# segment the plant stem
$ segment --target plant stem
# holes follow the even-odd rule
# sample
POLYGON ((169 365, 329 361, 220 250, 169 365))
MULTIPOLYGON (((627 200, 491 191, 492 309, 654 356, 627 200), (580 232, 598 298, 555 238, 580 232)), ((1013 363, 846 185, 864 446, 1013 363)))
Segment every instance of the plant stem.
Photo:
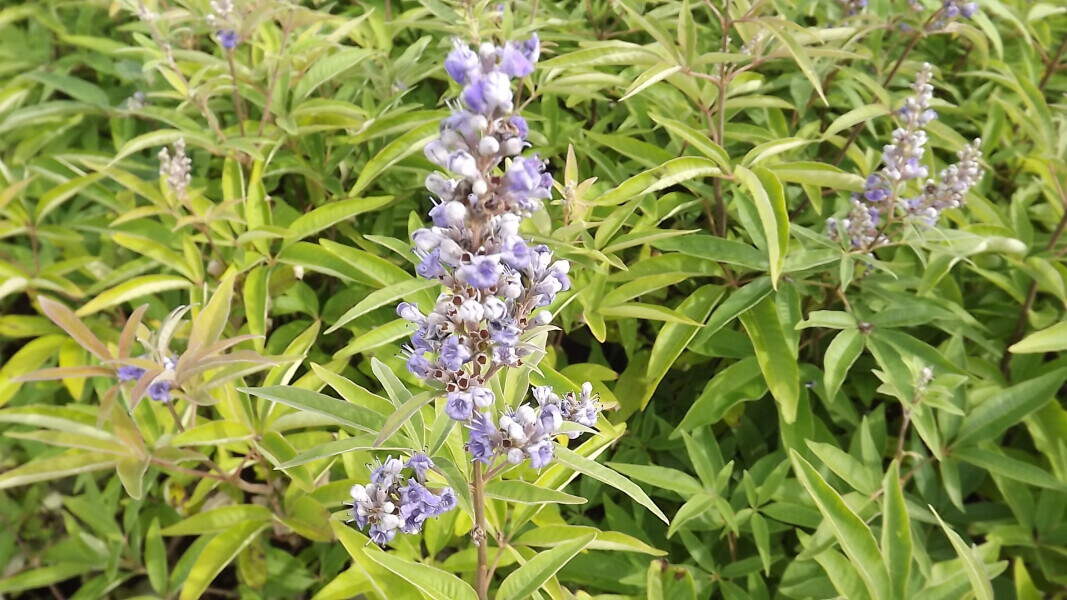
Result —
POLYGON ((1066 36, 1058 48, 1055 54, 1050 59, 1046 65, 1045 71, 1038 85, 1038 89, 1042 91, 1054 72, 1058 69, 1059 61, 1063 54, 1067 48, 1067 38, 1066 36))
POLYGON ((479 600, 488 600, 488 592, 489 584, 488 571, 489 567, 488 560, 485 509, 485 481, 482 470, 482 464, 476 460, 473 466, 472 489, 475 519, 474 529, 472 533, 473 540, 477 547, 478 564, 476 574, 476 589, 479 600))
POLYGON ((242 138, 246 135, 244 123, 246 116, 243 102, 239 94, 237 77, 235 64, 233 56, 234 52, 232 49, 227 49, 226 54, 230 73, 233 87, 231 93, 238 121, 238 128, 242 138))

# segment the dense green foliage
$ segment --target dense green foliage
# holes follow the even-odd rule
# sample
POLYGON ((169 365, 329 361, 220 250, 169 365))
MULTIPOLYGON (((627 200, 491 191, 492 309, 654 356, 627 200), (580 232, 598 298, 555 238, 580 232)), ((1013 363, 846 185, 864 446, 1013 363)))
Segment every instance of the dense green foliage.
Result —
POLYGON ((409 233, 422 226, 429 203, 422 180, 433 167, 422 154, 458 89, 441 67, 452 38, 510 40, 540 34, 542 58, 520 97, 533 145, 550 163, 558 192, 523 232, 571 261, 572 290, 561 294, 541 362, 497 378, 500 394, 514 404, 532 381, 573 390, 588 379, 609 408, 595 433, 571 442, 550 468, 514 468, 489 496, 490 554, 498 560, 493 592, 499 598, 960 599, 1067 597, 1067 244, 1067 7, 1057 2, 982 0, 980 13, 931 30, 942 3, 874 0, 850 17, 839 2, 753 0, 497 2, 239 0, 236 50, 225 51, 208 21, 208 0, 40 0, 0 8, 0 586, 0 597, 127 598, 474 598, 470 501, 381 551, 346 521, 350 486, 367 480, 369 463, 392 452, 429 448, 454 489, 468 489, 464 434, 443 415, 443 402, 405 370, 400 352, 411 329, 393 310, 400 299, 432 306, 437 290, 414 278, 409 233), (851 250, 827 236, 826 218, 842 216, 878 164, 910 85, 925 61, 933 65, 934 108, 925 163, 936 174, 972 139, 980 137, 985 173, 961 208, 946 210, 935 228, 901 226, 873 253, 851 250), (182 354, 173 405, 141 399, 145 386, 115 383, 117 366, 153 352, 182 354), (172 154, 182 138, 192 161, 192 181, 183 194, 159 176, 161 148, 172 154))

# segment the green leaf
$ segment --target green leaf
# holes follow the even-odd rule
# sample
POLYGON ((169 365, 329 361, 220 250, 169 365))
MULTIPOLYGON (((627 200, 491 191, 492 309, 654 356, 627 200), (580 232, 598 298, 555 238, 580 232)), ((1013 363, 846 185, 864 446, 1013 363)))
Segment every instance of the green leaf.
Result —
POLYGON ((883 506, 882 513, 883 519, 881 549, 885 559, 893 598, 906 598, 912 557, 912 540, 909 516, 901 485, 898 461, 893 461, 883 480, 883 506))
MULTIPOLYGON (((699 325, 688 325, 680 323, 667 323, 661 329, 653 343, 645 376, 651 383, 650 387, 656 387, 699 331, 699 325)), ((719 286, 707 285, 699 288, 687 297, 676 309, 678 313, 701 324, 709 315, 715 305, 722 296, 724 289, 719 286)))
POLYGON ((891 600, 890 585, 887 571, 874 537, 867 525, 852 511, 837 492, 826 483, 819 474, 796 450, 790 449, 790 456, 798 479, 814 501, 824 519, 829 522, 836 538, 844 551, 858 571, 872 597, 876 600, 891 600))
POLYGON ((799 387, 799 369, 796 356, 779 319, 779 315, 773 297, 767 297, 739 317, 752 342, 756 357, 772 395, 778 404, 783 417, 787 423, 793 423, 796 419, 800 393, 799 387))
POLYGON ((144 563, 150 583, 154 591, 161 595, 165 595, 167 588, 168 565, 167 563, 166 548, 161 535, 158 518, 154 518, 147 531, 144 543, 144 563))
MULTIPOLYGON (((409 398, 387 418, 375 440, 375 445, 379 446, 391 437, 402 427, 408 424, 423 407, 432 402, 440 393, 433 391, 425 391, 409 398)), ((422 433, 416 430, 416 434, 422 433)))
POLYGON ((404 579, 416 587, 428 598, 435 600, 477 600, 477 596, 473 588, 465 582, 452 574, 431 566, 406 559, 394 554, 385 552, 369 546, 365 551, 367 557, 404 579))
POLYGON ((650 115, 657 123, 663 126, 670 132, 680 138, 695 149, 714 161, 722 169, 728 173, 730 167, 730 161, 728 153, 718 144, 711 140, 705 132, 696 129, 680 121, 664 117, 654 113, 650 115))
POLYGON ((353 320, 371 311, 386 305, 391 304, 402 298, 409 298, 418 292, 440 285, 439 281, 419 278, 412 279, 383 288, 370 293, 354 306, 344 313, 333 326, 327 329, 325 333, 329 334, 353 320))
POLYGON ((965 541, 951 528, 943 521, 938 513, 932 506, 927 506, 937 519, 963 563, 967 577, 977 600, 994 600, 994 594, 990 579, 985 570, 985 566, 978 557, 973 547, 967 545, 965 541))
POLYGON ((573 540, 577 537, 587 534, 593 534, 597 538, 586 547, 591 550, 600 550, 634 552, 638 552, 655 556, 661 556, 667 554, 633 537, 616 531, 601 531, 593 527, 561 524, 556 525, 540 525, 525 532, 514 540, 513 544, 540 547, 554 547, 573 540))
POLYGON ((706 260, 740 266, 748 269, 762 271, 767 269, 768 265, 766 258, 756 248, 744 243, 710 235, 698 234, 657 240, 652 245, 664 251, 674 251, 706 260))
POLYGON ((648 194, 697 178, 722 176, 722 171, 713 160, 701 157, 680 157, 668 161, 657 167, 650 169, 631 177, 615 188, 604 193, 594 199, 592 203, 599 206, 616 206, 636 197, 648 194))
POLYGON ((600 307, 597 312, 606 317, 653 320, 657 320, 691 326, 699 327, 701 324, 672 309, 657 305, 635 302, 629 302, 620 305, 600 307))
POLYGON ((553 57, 538 64, 538 69, 565 69, 577 67, 584 67, 589 68, 601 66, 651 64, 660 60, 657 54, 646 47, 628 42, 612 41, 610 42, 593 42, 587 47, 565 54, 553 57))
POLYGON ((605 483, 621 491, 640 504, 648 509, 666 524, 670 521, 641 488, 625 477, 613 470, 590 459, 580 455, 569 449, 558 445, 555 451, 558 462, 576 471, 605 483))
POLYGON ((111 360, 111 354, 108 349, 71 310, 63 304, 48 297, 41 295, 38 299, 42 312, 80 345, 102 361, 111 360))
POLYGON ((242 522, 232 526, 212 539, 202 550, 189 572, 181 591, 180 600, 196 600, 205 592, 215 578, 245 547, 249 545, 262 530, 267 527, 268 522, 260 520, 242 522))
POLYGON ((292 92, 292 99, 294 108, 298 106, 307 96, 324 83, 340 75, 352 67, 357 65, 370 56, 372 52, 367 49, 349 47, 323 58, 316 59, 307 71, 298 81, 292 92))
POLYGON ((952 446, 961 446, 995 438, 1007 429, 1055 398, 1056 392, 1067 377, 1067 368, 1061 368, 1044 375, 1023 382, 1002 390, 988 397, 965 417, 952 446))
POLYGON ((865 344, 864 335, 857 329, 845 329, 837 333, 827 347, 824 357, 824 385, 828 401, 832 402, 835 397, 849 370, 861 353, 865 344))
POLYGON ((86 80, 58 73, 42 71, 26 72, 24 76, 49 86, 76 100, 102 107, 108 107, 111 103, 105 91, 98 86, 86 80))
POLYGON ((46 458, 37 459, 0 474, 0 489, 4 489, 41 481, 46 481, 97 470, 113 468, 118 458, 115 454, 92 452, 83 452, 69 451, 62 454, 46 458))
POLYGON ((1061 481, 1043 469, 1033 464, 1012 458, 1000 452, 971 447, 959 447, 953 449, 952 456, 986 470, 996 475, 1037 487, 1063 491, 1067 491, 1067 483, 1061 481))
POLYGON ((1013 345, 1008 349, 1013 353, 1020 354, 1033 353, 1059 352, 1067 349, 1067 321, 1063 321, 1045 329, 1032 333, 1013 345))
POLYGON ((383 426, 385 421, 384 417, 375 411, 309 390, 283 385, 253 388, 238 388, 238 391, 259 397, 301 410, 307 411, 324 416, 344 425, 366 432, 375 432, 383 426))
POLYGON ((496 595, 496 600, 524 600, 530 597, 572 559, 595 539, 595 534, 587 534, 537 554, 523 565, 508 575, 501 584, 496 595))
POLYGON ((856 490, 870 496, 879 486, 877 475, 872 472, 873 468, 863 463, 835 445, 806 440, 807 445, 818 458, 837 475, 856 490))
POLYGON ((439 124, 435 121, 423 124, 401 135, 385 146, 363 166, 356 182, 349 192, 349 196, 356 196, 368 187, 380 174, 393 165, 415 152, 419 151, 439 135, 439 124))
POLYGON ((142 297, 166 291, 191 287, 191 283, 183 277, 158 274, 156 275, 146 275, 133 278, 103 292, 77 310, 75 314, 80 317, 87 316, 108 308, 142 297))
POLYGON ((369 434, 362 434, 353 437, 334 440, 313 447, 300 453, 293 458, 279 465, 277 469, 282 470, 305 464, 314 461, 350 452, 356 452, 376 450, 406 450, 406 448, 396 446, 384 447, 374 444, 375 435, 369 434))
POLYGON ((223 532, 239 524, 246 522, 269 522, 272 518, 272 512, 267 507, 251 504, 241 504, 225 506, 194 514, 172 525, 162 529, 161 534, 165 536, 184 536, 223 532))
POLYGON ((773 173, 765 168, 757 167, 752 170, 739 166, 735 170, 735 175, 743 186, 749 191, 760 218, 767 246, 767 258, 772 285, 776 290, 778 279, 781 274, 788 249, 789 235, 789 217, 786 207, 784 194, 781 184, 773 173))
POLYGON ((868 104, 851 110, 836 118, 827 128, 823 133, 824 139, 846 129, 850 128, 857 124, 866 122, 885 115, 889 114, 890 111, 884 106, 879 104, 868 104))
POLYGON ((370 197, 352 197, 328 203, 300 216, 287 227, 286 239, 291 241, 303 239, 343 221, 351 219, 360 214, 377 210, 386 206, 392 202, 394 196, 372 196, 370 197))
POLYGON ((548 488, 541 487, 521 480, 496 480, 488 483, 485 492, 488 497, 501 500, 523 504, 583 504, 588 501, 584 498, 568 494, 564 492, 548 488))
POLYGON ((782 42, 804 75, 809 81, 823 102, 827 104, 821 85, 820 78, 809 58, 806 50, 787 30, 788 26, 799 27, 784 21, 761 20, 761 23, 765 24, 772 34, 782 42))

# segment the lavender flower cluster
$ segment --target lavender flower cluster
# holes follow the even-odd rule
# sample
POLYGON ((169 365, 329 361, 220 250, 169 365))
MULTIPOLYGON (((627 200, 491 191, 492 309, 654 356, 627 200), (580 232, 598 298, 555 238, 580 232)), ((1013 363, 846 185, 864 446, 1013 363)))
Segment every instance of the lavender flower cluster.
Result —
POLYGON ((852 207, 847 217, 839 220, 831 218, 827 222, 828 234, 836 241, 844 241, 853 249, 867 251, 890 241, 884 232, 892 221, 909 222, 928 227, 934 226, 944 209, 961 207, 967 192, 982 176, 981 164, 980 139, 975 140, 957 154, 959 161, 943 170, 937 180, 928 177, 928 169, 922 162, 927 141, 925 126, 938 116, 930 106, 933 95, 931 64, 924 64, 912 86, 913 93, 898 112, 900 126, 894 130, 892 143, 884 147, 882 169, 867 177, 862 194, 853 194, 851 201, 852 207), (920 192, 912 197, 903 197, 911 180, 925 180, 920 192))
POLYGON ((166 147, 160 150, 158 157, 160 165, 159 171, 160 176, 164 178, 168 186, 178 199, 184 199, 188 187, 191 182, 191 170, 192 166, 191 159, 186 153, 186 146, 184 138, 179 138, 173 145, 173 156, 166 147))
POLYGON ((969 19, 973 17, 978 11, 978 4, 972 1, 968 2, 962 2, 959 0, 944 0, 941 8, 934 20, 930 23, 929 30, 938 30, 942 29, 952 21, 961 17, 969 19))
POLYGON ((375 544, 384 545, 393 540, 398 532, 411 534, 420 532, 426 519, 440 515, 454 508, 457 500, 451 487, 446 487, 435 493, 426 487, 426 473, 436 467, 431 459, 422 453, 414 453, 406 463, 390 456, 372 470, 369 483, 365 485, 354 485, 350 491, 352 498, 352 519, 360 529, 369 529, 369 537, 375 544), (401 474, 406 467, 414 475, 405 477, 401 474))
MULTIPOLYGON (((469 426, 470 436, 467 448, 474 459, 488 465, 501 455, 509 464, 518 464, 528 459, 532 468, 539 469, 549 464, 554 454, 552 437, 558 433, 565 420, 589 427, 595 426, 601 408, 598 397, 593 393, 591 384, 587 382, 582 385, 580 394, 570 392, 559 397, 550 386, 533 387, 533 395, 538 404, 537 410, 525 403, 516 410, 507 410, 495 424, 490 414, 479 412, 475 413, 469 426)), ((579 435, 579 431, 572 431, 567 434, 572 440, 579 435)))
MULTIPOLYGON (((445 412, 453 419, 466 424, 469 434, 467 449, 475 461, 490 466, 498 457, 513 465, 528 460, 533 468, 543 468, 553 459, 555 438, 566 419, 587 426, 595 425, 601 405, 587 382, 577 394, 556 395, 549 387, 535 388, 536 409, 531 403, 507 409, 494 420, 496 399, 488 380, 502 368, 519 366, 536 348, 522 339, 550 321, 550 312, 542 309, 570 287, 568 261, 555 259, 547 245, 532 246, 518 233, 522 221, 550 197, 552 180, 539 156, 519 156, 527 145, 528 123, 516 113, 510 80, 530 75, 539 56, 540 44, 535 35, 527 41, 480 45, 477 51, 457 41, 445 62, 445 70, 463 89, 451 115, 441 122, 440 136, 425 148, 427 157, 450 174, 433 173, 425 179, 434 204, 429 213, 433 226, 412 233, 419 276, 439 281, 445 288, 428 315, 409 302, 398 305, 397 314, 416 326, 406 350, 408 371, 446 394, 445 412)), ((398 531, 417 532, 423 520, 453 506, 450 489, 438 502, 418 488, 391 488, 377 480, 399 469, 399 461, 388 462, 373 473, 371 485, 352 487, 357 525, 371 524, 371 539, 383 545, 398 531)))
POLYGON ((476 52, 458 41, 444 63, 447 73, 464 87, 451 115, 442 121, 439 138, 427 145, 426 156, 451 174, 432 173, 425 181, 435 203, 429 213, 434 226, 413 232, 414 251, 421 260, 415 271, 422 277, 439 280, 446 287, 431 313, 425 316, 412 304, 402 303, 397 313, 417 326, 406 352, 409 372, 447 391, 449 415, 458 421, 469 421, 475 408, 489 408, 495 399, 484 383, 503 366, 519 366, 532 349, 520 342, 524 333, 551 320, 548 312, 531 313, 552 303, 558 293, 570 289, 568 261, 554 259, 547 245, 532 246, 518 233, 522 218, 537 210, 550 195, 552 180, 539 156, 518 156, 528 144, 526 121, 515 113, 510 79, 530 75, 540 52, 537 36, 520 43, 509 42, 501 46, 483 43, 476 52))

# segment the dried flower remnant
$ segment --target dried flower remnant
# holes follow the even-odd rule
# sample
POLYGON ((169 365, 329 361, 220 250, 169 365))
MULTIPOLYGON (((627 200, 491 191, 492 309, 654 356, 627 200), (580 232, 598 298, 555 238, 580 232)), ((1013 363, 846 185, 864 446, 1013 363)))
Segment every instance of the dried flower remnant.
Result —
POLYGON ((191 182, 191 158, 186 154, 184 138, 180 138, 173 144, 173 155, 165 148, 161 149, 158 156, 160 164, 159 172, 161 177, 165 179, 167 185, 177 198, 184 200, 188 186, 191 182))
POLYGON ((942 170, 938 179, 928 178, 928 169, 923 163, 927 136, 924 127, 938 116, 930 106, 933 95, 932 66, 924 63, 912 86, 913 95, 907 98, 897 115, 901 125, 893 132, 892 144, 884 146, 882 168, 867 177, 863 192, 852 196, 850 213, 844 219, 827 219, 828 234, 833 239, 847 244, 851 249, 866 252, 891 242, 885 231, 894 222, 906 222, 933 228, 944 209, 961 207, 966 194, 981 178, 979 138, 958 153, 959 162, 942 170), (905 197, 911 180, 925 180, 920 193, 913 197, 905 197))

